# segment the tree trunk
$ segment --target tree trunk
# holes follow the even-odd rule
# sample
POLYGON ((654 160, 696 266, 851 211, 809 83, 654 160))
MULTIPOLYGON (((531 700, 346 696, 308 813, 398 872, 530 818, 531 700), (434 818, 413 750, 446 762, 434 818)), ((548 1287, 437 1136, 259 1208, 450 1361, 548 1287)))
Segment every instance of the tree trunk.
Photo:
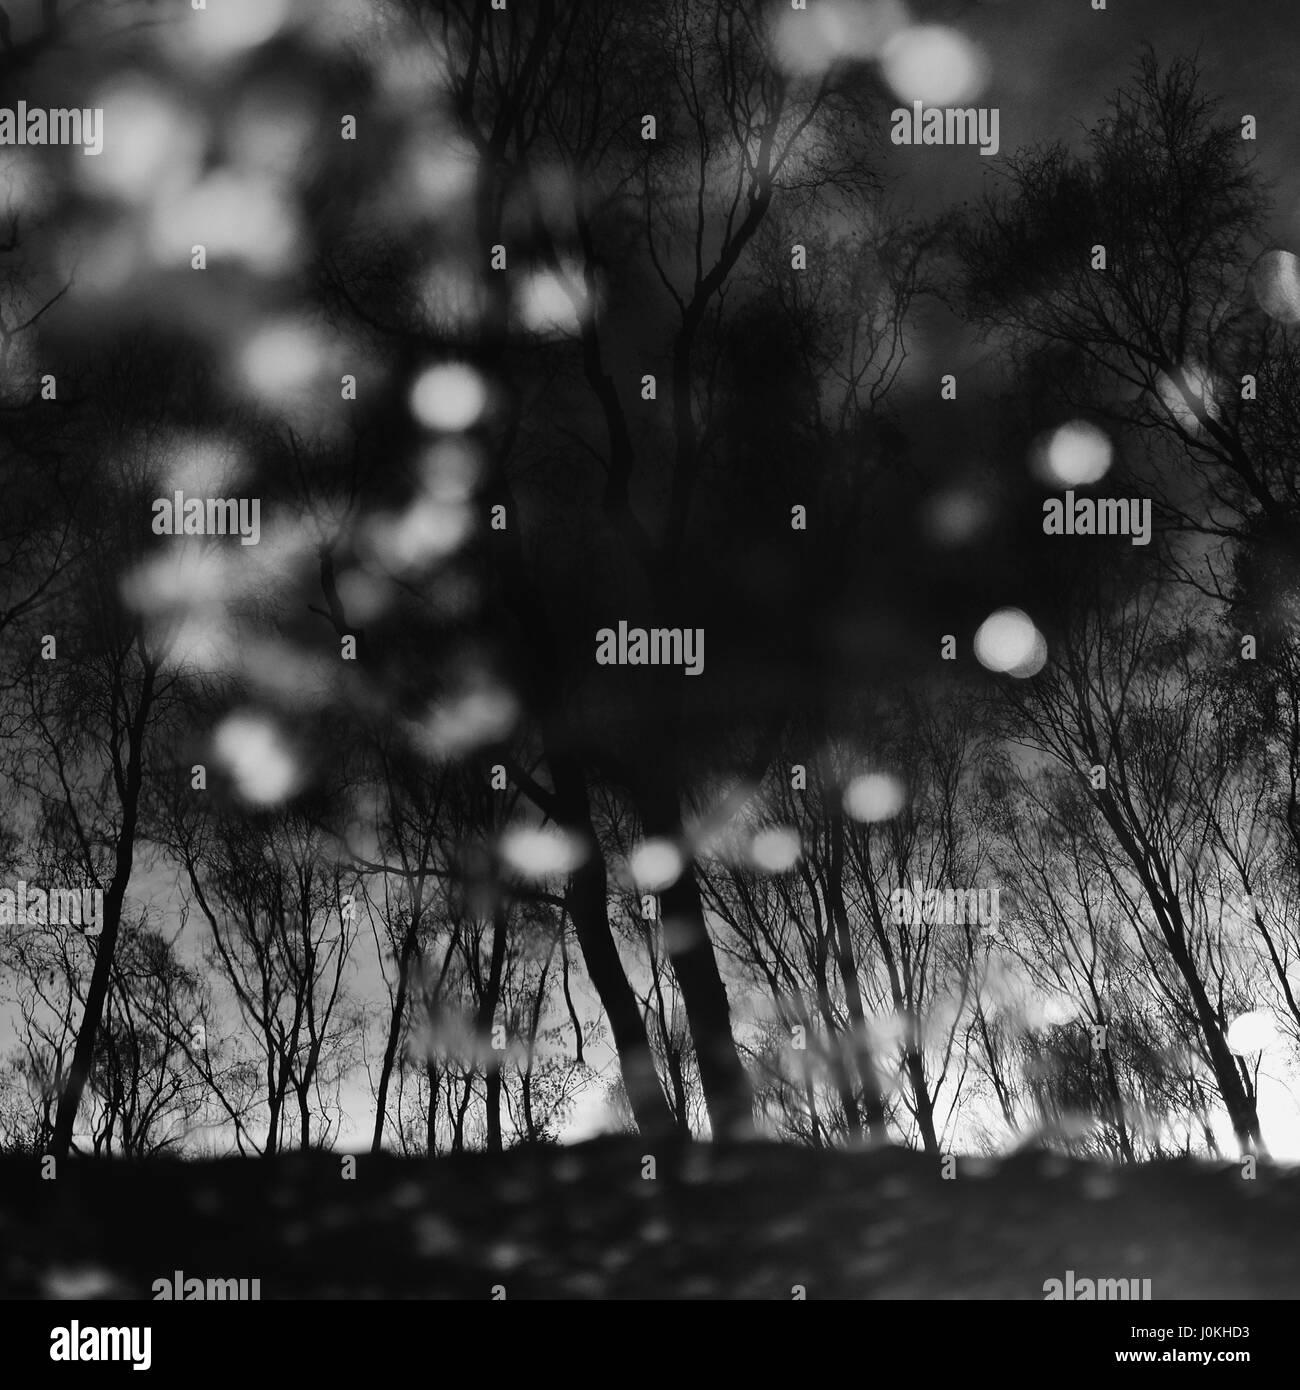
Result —
POLYGON ((608 890, 606 868, 589 814, 585 783, 577 766, 572 760, 559 755, 548 758, 556 788, 564 829, 577 836, 587 853, 583 863, 571 875, 567 904, 588 973, 609 1022, 629 1103, 640 1133, 650 1140, 667 1139, 674 1131, 674 1121, 658 1079, 643 1020, 615 944, 608 917, 608 890))
POLYGON ((681 1051, 675 1042, 670 1029, 662 987, 662 973, 658 963, 653 963, 654 985, 658 1009, 660 1039, 664 1050, 664 1057, 670 1083, 678 1131, 683 1138, 690 1138, 687 1093, 681 1051))
POLYGON ((434 1157, 437 1152, 437 1111, 439 1091, 439 1073, 432 1060, 426 1060, 425 1069, 429 1092, 426 1114, 426 1146, 428 1157, 434 1157))
POLYGON ((1239 1145, 1243 1153, 1264 1151, 1256 1105, 1252 1097, 1247 1094, 1217 1017, 1194 965, 1181 949, 1174 957, 1192 996, 1218 1088, 1227 1110, 1239 1145))
POLYGON ((904 1054, 906 1066, 913 1095, 913 1102, 925 1153, 932 1157, 937 1157, 940 1151, 934 1120, 934 1110, 933 1101, 929 1094, 923 1056, 915 1042, 917 1024, 914 1014, 909 1012, 907 1016, 908 1038, 904 1054))
MULTIPOLYGON (((706 926, 700 892, 693 865, 688 861, 680 876, 659 894, 666 946, 678 982, 695 1048, 704 1098, 714 1138, 732 1139, 753 1137, 753 1090, 735 1047, 726 992, 706 926)), ((650 786, 641 794, 641 819, 648 834, 681 845, 684 839, 676 793, 660 782, 650 786)))
POLYGON ((464 1127, 465 1119, 473 1089, 473 1071, 466 1073, 462 1079, 464 1087, 459 1105, 456 1112, 453 1132, 452 1151, 456 1153, 464 1152, 464 1127))
POLYGON ((143 779, 144 738, 152 704, 154 672, 147 666, 130 735, 130 751, 122 795, 122 822, 117 838, 113 878, 105 895, 103 927, 97 947, 91 981, 68 1075, 57 1109, 51 1148, 55 1159, 66 1157, 71 1147, 74 1128, 87 1080, 110 982, 126 892, 132 874, 141 787, 143 779))
POLYGON ((484 1061, 486 1104, 487 1147, 490 1152, 502 1152, 501 1110, 501 1054, 490 1045, 496 1012, 499 1001, 507 933, 506 911, 498 896, 493 918, 493 931, 488 980, 479 1006, 476 1028, 484 1061))
POLYGON ((1111 1102, 1121 1150, 1121 1155, 1124 1162, 1131 1164, 1136 1162, 1128 1133, 1126 1116, 1115 1069, 1109 1048, 1105 1048, 1102 1052, 1111 1098, 1111 1102))
POLYGON ((818 1008, 826 1034, 829 1063, 845 1120, 847 1138, 851 1141, 864 1137, 863 1118, 855 1091, 848 1056, 848 1042, 835 1018, 828 976, 829 951, 824 936, 819 943, 816 965, 816 980, 818 1008))
POLYGON ((883 1095, 877 1077, 869 1038, 843 889, 845 850, 843 813, 837 789, 823 790, 823 801, 829 805, 831 848, 829 871, 827 878, 828 905, 835 931, 835 954, 841 977, 850 1024, 850 1048, 856 1064, 864 1099, 865 1125, 868 1139, 874 1142, 886 1142, 888 1136, 883 1095))
POLYGON ((370 1153, 377 1154, 381 1151, 386 1118, 387 1095, 401 1037, 405 1015, 409 984, 411 962, 414 956, 420 915, 414 912, 402 940, 398 964, 398 980, 382 1062, 377 1093, 377 1106, 370 1153))

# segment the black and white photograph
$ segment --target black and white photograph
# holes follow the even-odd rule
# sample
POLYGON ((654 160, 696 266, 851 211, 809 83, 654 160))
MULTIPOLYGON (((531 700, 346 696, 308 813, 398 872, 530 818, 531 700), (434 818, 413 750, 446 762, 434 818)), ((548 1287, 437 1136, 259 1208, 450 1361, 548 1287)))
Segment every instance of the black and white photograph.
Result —
MULTIPOLYGON (((201 1373, 398 1374, 391 1302, 674 1302, 674 1337, 703 1373, 739 1354, 805 1338, 712 1321, 716 1303, 889 1301, 888 1323, 862 1323, 900 1377, 904 1345, 1001 1374, 1124 1373, 1124 1363, 1293 1365, 1284 1303, 1300 1296, 1300 4, 1270 0, 4 0, 0 5, 0 1282, 15 1376, 143 1371, 176 1386, 201 1373)), ((563 1336, 594 1375, 627 1333, 536 1321, 505 1308, 480 1315, 534 1356, 563 1336)))

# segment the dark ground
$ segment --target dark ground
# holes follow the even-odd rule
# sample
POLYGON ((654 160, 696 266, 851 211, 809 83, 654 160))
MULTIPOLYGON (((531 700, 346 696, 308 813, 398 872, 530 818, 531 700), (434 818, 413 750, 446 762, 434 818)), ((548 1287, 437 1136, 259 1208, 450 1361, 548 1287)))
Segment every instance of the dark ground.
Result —
POLYGON ((151 1298, 151 1282, 181 1269, 188 1278, 260 1278, 262 1298, 491 1298, 493 1285, 504 1285, 508 1299, 652 1297, 790 1299, 793 1285, 805 1285, 808 1297, 1042 1299, 1047 1278, 1151 1278, 1153 1299, 1300 1297, 1300 1170, 1260 1168, 1256 1181, 1242 1180, 1239 1167, 1174 1163, 1122 1171, 1030 1152, 994 1164, 959 1159, 957 1179, 941 1181, 937 1164, 914 1153, 824 1154, 763 1144, 739 1149, 701 1146, 658 1158, 656 1180, 643 1181, 640 1140, 610 1139, 564 1149, 536 1149, 424 1161, 358 1156, 355 1181, 342 1181, 340 1156, 316 1153, 261 1160, 127 1164, 68 1161, 54 1181, 41 1181, 36 1160, 0 1159, 0 1296, 11 1298, 151 1298))

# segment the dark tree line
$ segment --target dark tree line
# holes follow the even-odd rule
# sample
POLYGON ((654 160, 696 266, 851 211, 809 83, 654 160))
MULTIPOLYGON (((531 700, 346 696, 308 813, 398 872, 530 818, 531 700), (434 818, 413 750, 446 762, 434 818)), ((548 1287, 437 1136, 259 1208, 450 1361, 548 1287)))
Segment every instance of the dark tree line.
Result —
MULTIPOLYGON (((997 192, 975 208, 919 224, 880 173, 892 96, 869 64, 783 67, 764 7, 750 1, 512 6, 410 0, 381 7, 364 35, 281 32, 197 85, 153 26, 116 28, 128 6, 91 11, 115 32, 106 58, 131 93, 118 129, 161 154, 152 180, 109 162, 97 183, 48 153, 14 183, 0 259, 0 348, 7 369, 0 468, 0 866, 6 882, 99 891, 98 922, 11 921, 0 926, 9 1042, 0 1105, 4 1143, 40 1151, 276 1150, 354 1140, 419 1152, 554 1141, 592 1115, 648 1136, 776 1134, 802 1144, 903 1141, 934 1155, 1040 1135, 1126 1161, 1235 1143, 1261 1153, 1260 1069, 1291 1066, 1300 1037, 1294 904, 1300 867, 1300 667, 1290 626, 1295 568, 1295 263, 1268 245, 1269 190, 1192 63, 1144 57, 1081 153, 1046 147, 1007 155, 997 192), (1154 543, 1045 536, 1032 460, 1051 430, 1081 419, 1103 434, 1114 464, 1090 495, 1152 499, 1154 543), (924 325, 940 302, 997 351, 998 379, 980 401, 945 402, 924 325), (259 499, 261 537, 158 534, 152 504, 175 494, 259 499), (1007 605, 1030 612, 1048 651, 1035 675, 992 675, 968 654, 979 622, 1007 605), (704 667, 596 664, 596 632, 619 626, 703 631, 704 667), (957 499, 947 462, 914 442, 924 412, 987 446, 977 506, 957 499), (999 918, 895 910, 928 889, 958 908, 996 889, 999 918)), ((3 53, 56 93, 37 35, 3 53)))

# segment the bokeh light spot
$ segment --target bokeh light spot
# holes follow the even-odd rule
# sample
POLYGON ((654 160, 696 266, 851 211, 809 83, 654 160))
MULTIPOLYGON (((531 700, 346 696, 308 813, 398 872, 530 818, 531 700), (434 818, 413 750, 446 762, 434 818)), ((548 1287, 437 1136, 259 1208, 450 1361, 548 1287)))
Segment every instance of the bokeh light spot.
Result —
POLYGON ((806 10, 796 11, 785 8, 777 21, 773 36, 773 56, 778 67, 795 76, 819 76, 837 61, 860 61, 874 58, 888 39, 907 26, 908 18, 901 0, 819 0, 806 10))
POLYGON ((801 841, 797 831, 788 827, 769 827, 760 831, 754 836, 750 846, 750 858, 754 866, 763 872, 780 873, 790 870, 798 861, 801 851, 801 841))
POLYGON ((499 742, 510 734, 519 716, 518 704, 510 692, 481 673, 469 679, 461 690, 434 705, 423 723, 416 731, 416 741, 429 754, 436 757, 458 757, 478 747, 499 742))
POLYGON ((1163 403, 1180 427, 1189 434, 1194 433, 1202 427, 1202 416, 1211 421, 1218 419, 1220 413, 1215 394, 1214 382, 1209 373, 1197 363, 1185 364, 1177 381, 1164 373, 1160 373, 1157 382, 1158 393, 1163 403))
POLYGON ((1090 485, 1100 480, 1111 467, 1113 452, 1111 441, 1103 430, 1085 420, 1073 420, 1062 425, 1040 440, 1033 451, 1031 468, 1039 480, 1050 486, 1073 487, 1090 485))
POLYGON ((290 0, 211 0, 204 9, 192 11, 182 28, 185 42, 194 49, 196 57, 226 58, 233 57, 264 44, 276 35, 284 24, 290 10, 290 0))
POLYGON ((921 524, 931 542, 943 546, 961 545, 977 538, 990 519, 990 506, 973 491, 965 488, 952 488, 926 500, 921 513, 921 524))
POLYGON ((388 571, 406 573, 417 572, 445 558, 460 546, 469 533, 472 519, 468 508, 457 502, 442 502, 418 494, 406 511, 393 516, 385 515, 374 518, 367 528, 368 545, 377 562, 388 571))
POLYGON ((112 136, 97 157, 80 161, 74 166, 90 190, 133 205, 154 200, 167 191, 186 188, 196 179, 205 136, 193 118, 159 88, 136 83, 106 89, 94 99, 105 112, 104 121, 112 136))
POLYGON ((1278 322, 1289 325, 1300 323, 1300 261, 1295 254, 1284 250, 1269 250, 1259 257, 1249 277, 1250 290, 1261 309, 1278 322))
POLYGON ((417 420, 426 429, 453 432, 469 429, 478 421, 487 404, 487 388, 481 376, 471 367, 462 363, 444 363, 427 368, 416 380, 411 391, 411 409, 417 420))
POLYGON ((581 322, 579 303, 585 304, 577 287, 582 281, 561 277, 553 272, 545 271, 528 276, 520 288, 517 303, 518 316, 526 330, 543 337, 568 336, 580 332, 581 322))
POLYGON ((306 325, 294 322, 273 322, 259 329, 250 336, 240 352, 239 365, 244 382, 255 394, 272 402, 287 394, 292 394, 309 386, 324 368, 325 352, 315 333, 306 325))
POLYGON ((908 102, 920 100, 927 105, 946 106, 973 98, 979 94, 987 80, 988 64, 980 50, 957 30, 943 25, 921 25, 907 28, 896 34, 885 44, 881 57, 883 75, 897 97, 908 102))
POLYGON ((1229 1048, 1237 1055, 1250 1056, 1267 1050, 1278 1038, 1276 1021, 1268 1010, 1253 1010, 1238 1016, 1229 1026, 1226 1036, 1229 1048))
POLYGON ((893 819, 906 805, 906 791, 900 780, 888 773, 872 772, 853 777, 844 792, 844 809, 851 818, 860 822, 874 823, 893 819))
POLYGON ((653 838, 645 841, 633 851, 628 860, 628 866, 638 888, 650 892, 659 892, 676 882, 685 867, 682 853, 675 844, 668 840, 660 838, 653 838))
POLYGON ((270 805, 282 802, 294 792, 300 779, 297 762, 277 727, 265 716, 249 713, 235 713, 226 718, 216 730, 214 744, 217 759, 232 778, 240 795, 254 804, 270 805))
POLYGON ((292 267, 302 243, 297 213, 278 181, 263 175, 220 170, 180 197, 158 201, 154 206, 151 227, 151 246, 156 257, 163 262, 189 262, 194 244, 204 246, 209 262, 226 258, 244 262, 251 270, 268 275, 280 274, 292 267))
POLYGON ((549 876, 569 874, 579 867, 586 857, 582 844, 576 837, 553 827, 512 826, 501 837, 499 846, 502 859, 519 874, 527 878, 544 878, 549 876))
POLYGON ((1018 608, 1006 608, 995 612, 981 624, 975 635, 974 646, 976 657, 986 669, 1023 678, 1036 674, 1046 662, 1046 642, 1028 615, 1018 608))

